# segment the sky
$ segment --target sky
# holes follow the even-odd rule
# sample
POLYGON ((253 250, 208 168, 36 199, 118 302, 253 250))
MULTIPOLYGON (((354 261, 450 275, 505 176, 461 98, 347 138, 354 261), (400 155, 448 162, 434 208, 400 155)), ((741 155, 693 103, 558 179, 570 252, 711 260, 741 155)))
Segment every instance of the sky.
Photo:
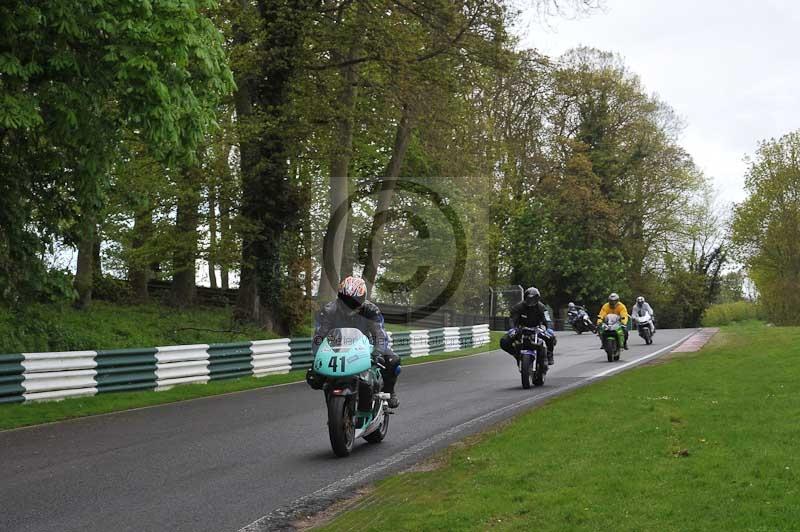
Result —
POLYGON ((534 48, 555 58, 570 48, 583 45, 618 53, 630 69, 640 76, 646 89, 673 107, 686 124, 681 143, 708 177, 713 180, 719 202, 726 204, 744 199, 745 155, 753 155, 760 141, 800 129, 800 58, 796 41, 800 22, 800 2, 792 0, 603 0, 603 8, 578 17, 549 18, 545 23, 529 12, 523 14, 517 28, 521 48, 534 48))

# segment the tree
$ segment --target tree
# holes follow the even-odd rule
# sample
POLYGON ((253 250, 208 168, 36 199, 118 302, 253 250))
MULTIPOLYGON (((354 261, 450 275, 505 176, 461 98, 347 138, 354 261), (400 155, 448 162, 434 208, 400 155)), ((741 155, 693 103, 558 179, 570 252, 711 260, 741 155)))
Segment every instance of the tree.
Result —
POLYGON ((148 145, 160 160, 191 160, 195 146, 213 117, 213 103, 232 86, 219 35, 205 12, 215 5, 209 0, 193 0, 177 3, 142 3, 131 0, 119 2, 101 1, 84 3, 50 0, 34 4, 15 0, 0 7, 0 46, 5 52, 0 60, 2 108, 0 112, 0 142, 3 148, 0 182, 12 184, 16 196, 0 199, 0 210, 7 214, 0 234, 3 263, 13 262, 25 269, 0 280, 6 301, 27 289, 36 290, 35 272, 43 273, 35 255, 58 237, 78 245, 80 267, 75 279, 82 305, 90 302, 93 268, 96 230, 116 149, 125 134, 133 135, 148 145), (42 210, 42 200, 51 204, 42 210))
POLYGON ((735 207, 732 228, 732 238, 739 258, 747 266, 749 277, 754 281, 768 317, 776 323, 787 325, 800 323, 796 310, 800 296, 800 130, 761 143, 754 159, 750 163, 745 182, 749 197, 735 207))

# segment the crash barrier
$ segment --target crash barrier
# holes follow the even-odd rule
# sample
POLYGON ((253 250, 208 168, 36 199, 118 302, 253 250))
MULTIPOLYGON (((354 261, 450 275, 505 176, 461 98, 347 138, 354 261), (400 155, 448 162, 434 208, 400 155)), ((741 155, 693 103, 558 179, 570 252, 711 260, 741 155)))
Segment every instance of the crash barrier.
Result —
MULTIPOLYGON (((217 380, 251 376, 257 377, 311 367, 313 359, 311 338, 280 339, 218 344, 204 344, 131 349, 38 353, 0 354, 0 403, 12 403, 36 400, 58 399, 114 392, 142 390, 164 390, 180 384, 201 383, 217 380)), ((391 348, 401 357, 416 357, 484 345, 490 342, 489 324, 471 326, 389 333, 391 348)))
MULTIPOLYGON (((488 324, 463 327, 443 328, 424 330, 413 330, 405 332, 389 332, 389 345, 396 354, 402 358, 409 357, 418 357, 445 352, 450 352, 470 347, 481 346, 490 343, 490 330, 488 324)), ((312 348, 312 338, 294 338, 290 340, 291 354, 291 370, 310 368, 313 361, 312 348)))
POLYGON ((205 344, 117 350, 37 353, 0 355, 0 404, 36 400, 55 399, 115 392, 141 390, 163 390, 179 384, 198 383, 252 375, 259 376, 275 373, 285 373, 291 370, 289 339, 222 344, 205 344))

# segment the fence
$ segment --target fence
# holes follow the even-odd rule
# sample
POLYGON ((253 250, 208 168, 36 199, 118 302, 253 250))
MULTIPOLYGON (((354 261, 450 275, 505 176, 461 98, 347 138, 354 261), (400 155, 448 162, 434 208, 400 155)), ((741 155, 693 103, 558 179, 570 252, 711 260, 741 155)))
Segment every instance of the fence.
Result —
MULTIPOLYGON (((0 403, 7 403, 64 398, 134 390, 164 390, 177 385, 250 376, 257 377, 310 367, 313 360, 311 338, 278 339, 220 344, 204 344, 115 350, 9 354, 0 354, 0 403)), ((390 333, 390 346, 400 357, 416 357, 488 344, 490 340, 488 323, 470 326, 427 329, 390 333)))

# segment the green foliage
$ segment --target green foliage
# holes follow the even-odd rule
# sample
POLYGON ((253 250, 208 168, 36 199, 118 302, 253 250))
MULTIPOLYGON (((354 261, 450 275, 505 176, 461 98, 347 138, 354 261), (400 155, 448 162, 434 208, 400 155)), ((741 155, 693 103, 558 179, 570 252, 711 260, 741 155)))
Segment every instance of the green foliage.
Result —
POLYGON ((762 143, 749 168, 745 183, 749 197, 735 208, 735 214, 732 226, 733 242, 740 258, 747 266, 749 275, 757 287, 761 302, 769 319, 777 324, 787 325, 800 323, 796 310, 800 304, 800 199, 800 130, 762 143))
POLYGON ((703 326, 721 326, 754 320, 764 320, 765 316, 763 307, 760 303, 749 301, 737 301, 737 302, 714 304, 707 308, 704 313, 702 319, 703 326))
POLYGON ((215 3, 205 0, 178 2, 99 1, 74 3, 61 0, 34 3, 17 1, 0 6, 0 100, 0 188, 0 271, 10 272, 0 276, 0 294, 5 302, 19 301, 39 291, 47 273, 38 260, 53 242, 63 240, 71 244, 85 237, 101 210, 109 185, 108 174, 119 143, 125 135, 141 139, 159 159, 177 162, 193 159, 195 147, 213 121, 213 108, 218 98, 230 90, 232 81, 222 48, 221 36, 205 13, 215 3))
POLYGON ((0 306, 0 353, 107 349, 229 342, 240 340, 270 339, 276 336, 257 328, 237 325, 233 322, 231 310, 194 308, 190 310, 180 310, 155 304, 141 305, 114 304, 98 301, 89 309, 81 311, 68 306, 55 304, 32 304, 15 309, 0 306))

